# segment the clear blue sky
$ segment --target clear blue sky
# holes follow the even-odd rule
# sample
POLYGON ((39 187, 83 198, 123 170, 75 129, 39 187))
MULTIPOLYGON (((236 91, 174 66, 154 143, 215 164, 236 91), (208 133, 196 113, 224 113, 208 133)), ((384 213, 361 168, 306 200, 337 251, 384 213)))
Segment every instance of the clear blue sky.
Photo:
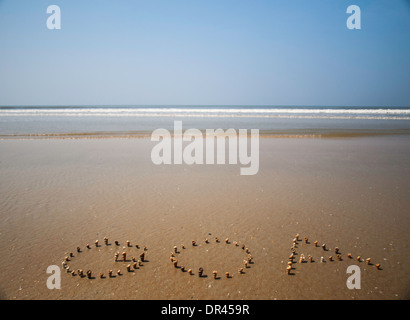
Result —
POLYGON ((410 106, 410 0, 143 0, 117 1, 95 0, 24 0, 0 0, 0 105, 154 105, 163 104, 184 105, 188 104, 221 105, 393 106, 410 106), (350 30, 346 28, 347 7, 352 4, 359 5, 362 13, 362 30, 350 30), (53 3, 61 7, 62 30, 48 30, 46 8, 53 3))

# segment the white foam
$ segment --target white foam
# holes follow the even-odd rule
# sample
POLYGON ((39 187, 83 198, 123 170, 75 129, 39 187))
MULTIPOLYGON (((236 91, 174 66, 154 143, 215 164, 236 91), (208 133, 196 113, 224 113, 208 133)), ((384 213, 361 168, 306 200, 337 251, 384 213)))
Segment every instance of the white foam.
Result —
POLYGON ((174 116, 191 117, 255 117, 278 118, 327 118, 344 119, 348 118, 369 119, 410 119, 410 109, 386 109, 380 108, 376 109, 336 109, 330 108, 326 109, 294 108, 194 108, 180 108, 176 107, 162 108, 148 108, 144 107, 126 108, 101 108, 97 107, 93 108, 85 107, 83 108, 8 108, 0 109, 0 116, 69 116, 73 117, 80 116, 98 116, 102 117, 106 116, 115 117, 170 117, 174 116))

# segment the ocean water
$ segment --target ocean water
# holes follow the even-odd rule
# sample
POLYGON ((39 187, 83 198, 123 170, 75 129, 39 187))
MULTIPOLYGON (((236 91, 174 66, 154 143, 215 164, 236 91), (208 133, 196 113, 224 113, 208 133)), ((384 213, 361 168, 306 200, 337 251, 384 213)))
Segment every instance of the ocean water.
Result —
POLYGON ((97 135, 103 136, 118 135, 131 135, 145 133, 149 133, 158 128, 173 129, 173 120, 183 120, 183 129, 196 128, 201 130, 222 128, 247 129, 259 129, 262 133, 307 135, 337 132, 342 133, 352 132, 371 133, 406 134, 410 133, 410 108, 401 108, 393 107, 389 108, 319 107, 284 107, 262 106, 162 106, 42 106, 0 107, 0 137, 4 138, 11 137, 32 136, 97 135))

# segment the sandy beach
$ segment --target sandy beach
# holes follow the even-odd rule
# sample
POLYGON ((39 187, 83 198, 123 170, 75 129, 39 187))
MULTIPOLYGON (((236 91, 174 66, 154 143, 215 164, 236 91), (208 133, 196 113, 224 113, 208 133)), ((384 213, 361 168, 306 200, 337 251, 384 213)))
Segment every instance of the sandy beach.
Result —
POLYGON ((260 169, 256 176, 239 176, 239 165, 154 165, 149 156, 154 143, 147 139, 13 139, 0 141, 0 299, 305 299, 410 299, 409 245, 410 207, 410 153, 408 136, 393 135, 349 138, 262 138, 260 142, 260 169), (75 255, 68 263, 72 269, 92 270, 95 279, 81 278, 62 271, 61 290, 49 290, 46 285, 48 265, 60 265, 70 251, 75 255), (346 285, 348 265, 361 267, 361 290, 349 290, 346 285), (309 243, 298 242, 292 275, 285 274, 292 241, 296 234, 309 239, 309 243), (127 273, 126 266, 143 251, 145 245, 146 261, 137 269, 127 273), (176 245, 178 265, 193 269, 193 276, 174 267, 169 260, 176 245), (248 248, 254 260, 242 274, 237 273, 247 255, 242 245, 248 248), (327 261, 336 246, 340 249, 343 261, 327 261), (114 253, 127 252, 127 262, 114 262, 114 253), (314 262, 298 263, 301 254, 313 256, 314 262), (123 271, 121 276, 107 277, 108 269, 123 271), (372 265, 356 261, 357 256, 372 259, 372 265), (198 277, 198 267, 204 268, 204 277, 198 277), (123 248, 128 239, 133 247, 123 248), (322 251, 321 244, 325 244, 330 251, 322 251), (219 279, 214 279, 212 273, 217 270, 219 279), (99 279, 98 272, 104 272, 105 278, 99 279), (104 244, 103 237, 108 237, 109 246, 104 244), (320 247, 314 248, 314 241, 318 241, 320 247), (377 262, 381 264, 381 271, 376 269, 377 262), (93 246, 98 238, 100 247, 93 246), (349 252, 355 259, 346 258, 349 252), (226 279, 225 272, 233 276, 226 279), (319 261, 323 255, 325 263, 319 261))

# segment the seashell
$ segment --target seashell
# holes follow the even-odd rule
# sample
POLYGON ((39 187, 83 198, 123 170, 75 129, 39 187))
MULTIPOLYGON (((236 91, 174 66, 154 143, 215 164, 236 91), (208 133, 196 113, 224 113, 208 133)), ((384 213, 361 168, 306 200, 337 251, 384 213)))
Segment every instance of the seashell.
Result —
POLYGON ((289 266, 286 268, 286 272, 289 276, 290 275, 292 268, 293 267, 289 266))

